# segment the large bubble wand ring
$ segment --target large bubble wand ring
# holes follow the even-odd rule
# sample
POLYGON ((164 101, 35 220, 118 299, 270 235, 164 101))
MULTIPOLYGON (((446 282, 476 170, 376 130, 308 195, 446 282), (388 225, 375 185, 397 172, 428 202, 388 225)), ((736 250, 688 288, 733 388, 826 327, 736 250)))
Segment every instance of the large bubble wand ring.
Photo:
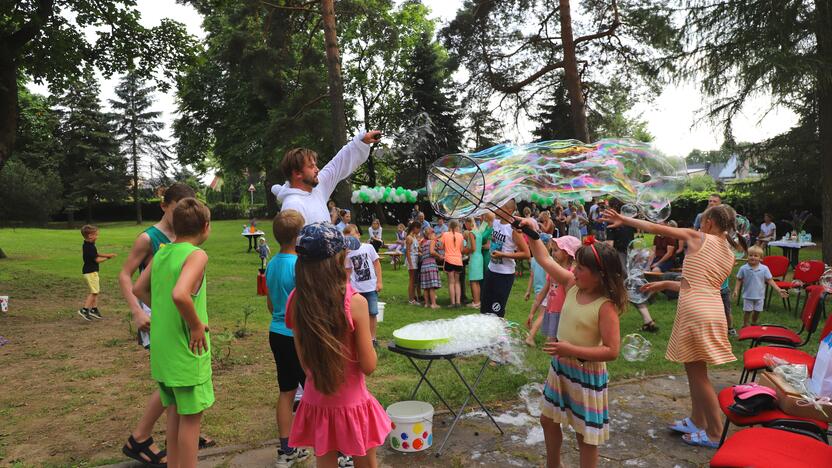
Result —
POLYGON ((474 160, 462 154, 446 155, 432 164, 428 171, 427 189, 430 202, 435 212, 445 218, 463 218, 481 209, 486 209, 501 217, 513 220, 511 224, 515 229, 519 229, 531 239, 539 239, 539 234, 529 226, 521 226, 519 221, 514 219, 514 215, 491 201, 484 202, 485 178, 482 170, 474 160))

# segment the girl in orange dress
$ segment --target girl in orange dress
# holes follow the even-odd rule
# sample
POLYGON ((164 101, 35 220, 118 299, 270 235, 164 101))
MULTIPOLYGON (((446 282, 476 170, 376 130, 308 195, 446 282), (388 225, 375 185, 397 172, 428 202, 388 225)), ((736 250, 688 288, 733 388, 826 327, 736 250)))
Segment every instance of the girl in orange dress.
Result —
POLYGON ((670 425, 672 430, 682 433, 687 444, 717 449, 723 426, 722 417, 716 393, 708 377, 707 365, 718 365, 736 360, 729 341, 726 319, 720 293, 720 286, 731 273, 735 257, 731 249, 745 248, 734 240, 736 213, 729 205, 717 205, 709 208, 704 212, 700 231, 672 227, 626 217, 613 210, 606 210, 604 219, 613 226, 627 225, 643 231, 685 241, 687 246, 681 281, 662 281, 648 284, 642 289, 652 292, 668 289, 679 290, 677 310, 666 354, 666 359, 684 364, 689 383, 692 408, 691 415, 670 425))

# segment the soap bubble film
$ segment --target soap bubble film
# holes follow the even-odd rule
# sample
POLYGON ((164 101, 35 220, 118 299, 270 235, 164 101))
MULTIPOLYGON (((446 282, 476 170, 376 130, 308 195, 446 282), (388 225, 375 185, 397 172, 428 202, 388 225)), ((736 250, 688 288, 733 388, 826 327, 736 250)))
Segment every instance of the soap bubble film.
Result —
POLYGON ((649 357, 651 350, 651 343, 645 338, 639 334, 627 334, 622 341, 621 355, 624 359, 631 362, 636 361, 644 361, 649 357))
POLYGON ((501 206, 510 199, 533 201, 543 206, 553 204, 555 200, 567 201, 587 201, 596 196, 613 196, 625 203, 634 204, 653 220, 664 220, 669 216, 670 204, 682 192, 686 177, 686 169, 683 158, 668 158, 648 144, 626 139, 606 139, 588 145, 575 140, 546 141, 522 145, 502 144, 476 153, 448 155, 438 159, 428 171, 427 189, 430 202, 443 216, 456 218, 484 213, 488 202, 501 206), (469 200, 462 199, 457 192, 463 186, 471 195, 469 200))
POLYGON ((438 345, 428 352, 438 354, 482 355, 488 357, 495 362, 509 364, 519 369, 525 369, 525 347, 523 343, 526 333, 519 325, 492 314, 473 314, 460 316, 453 319, 443 319, 410 324, 395 331, 395 335, 413 339, 426 339, 449 338, 447 342, 438 345))

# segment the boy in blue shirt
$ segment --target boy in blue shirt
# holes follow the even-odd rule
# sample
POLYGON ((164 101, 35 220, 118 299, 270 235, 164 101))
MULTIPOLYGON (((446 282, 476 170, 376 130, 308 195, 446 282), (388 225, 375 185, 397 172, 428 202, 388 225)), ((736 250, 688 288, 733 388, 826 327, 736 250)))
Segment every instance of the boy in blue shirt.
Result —
POLYGON ((744 316, 743 321, 743 327, 748 326, 750 317, 752 326, 758 324, 759 314, 764 308, 766 284, 773 288, 782 297, 787 297, 788 292, 780 289, 772 279, 772 275, 767 266, 761 263, 764 254, 763 249, 756 245, 748 249, 748 263, 740 268, 737 274, 737 283, 732 297, 736 300, 740 289, 742 290, 744 316))
POLYGON ((305 383, 305 374, 298 359, 292 331, 286 327, 285 312, 288 296, 295 287, 295 265, 298 257, 295 248, 297 237, 305 223, 303 216, 296 210, 287 209, 278 213, 273 220, 273 233, 280 246, 280 252, 272 258, 267 267, 265 275, 268 290, 267 305, 272 315, 272 321, 269 328, 269 342, 276 365, 279 393, 276 414, 280 442, 275 467, 288 467, 309 457, 307 449, 289 447, 288 443, 293 417, 293 404, 298 387, 305 383))

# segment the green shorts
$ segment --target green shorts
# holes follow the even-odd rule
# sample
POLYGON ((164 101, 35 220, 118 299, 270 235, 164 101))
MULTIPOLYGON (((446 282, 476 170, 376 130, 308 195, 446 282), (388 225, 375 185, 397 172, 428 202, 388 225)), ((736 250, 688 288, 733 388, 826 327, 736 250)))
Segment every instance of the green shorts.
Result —
POLYGON ((179 415, 188 415, 197 414, 212 406, 215 400, 214 396, 212 380, 210 379, 205 382, 196 386, 178 387, 170 387, 160 382, 158 382, 160 392, 161 402, 163 406, 167 407, 171 405, 175 405, 179 415))

